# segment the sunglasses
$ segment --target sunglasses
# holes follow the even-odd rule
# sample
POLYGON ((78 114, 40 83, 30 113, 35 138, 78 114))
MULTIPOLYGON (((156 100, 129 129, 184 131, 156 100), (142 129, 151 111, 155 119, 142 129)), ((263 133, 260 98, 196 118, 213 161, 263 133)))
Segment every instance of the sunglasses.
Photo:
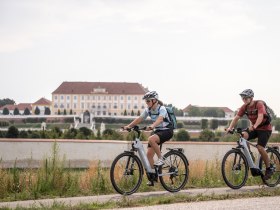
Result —
POLYGON ((242 100, 245 100, 249 98, 250 97, 242 97, 242 100))
POLYGON ((152 101, 151 100, 145 100, 147 104, 148 103, 152 101))

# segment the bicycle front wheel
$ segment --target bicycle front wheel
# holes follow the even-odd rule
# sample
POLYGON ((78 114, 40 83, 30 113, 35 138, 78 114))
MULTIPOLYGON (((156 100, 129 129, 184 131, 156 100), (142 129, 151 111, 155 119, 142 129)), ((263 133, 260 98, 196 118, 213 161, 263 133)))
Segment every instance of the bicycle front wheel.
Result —
POLYGON ((137 156, 132 153, 126 152, 124 152, 116 157, 114 161, 112 163, 110 171, 110 176, 111 182, 115 190, 119 193, 123 195, 129 195, 137 191, 140 186, 141 183, 143 178, 143 167, 140 160, 137 156))
POLYGON ((242 187, 246 183, 248 176, 248 164, 246 159, 244 155, 241 151, 233 149, 226 153, 222 161, 222 175, 225 182, 230 188, 234 189, 238 189, 242 187))
POLYGON ((164 165, 159 167, 159 178, 162 185, 167 191, 172 192, 177 192, 183 188, 187 182, 188 178, 189 171, 188 166, 188 162, 185 156, 185 155, 180 152, 173 150, 171 150, 164 155, 165 160, 165 164, 164 165))
MULTIPOLYGON (((280 183, 280 156, 278 152, 276 150, 268 148, 267 152, 270 162, 270 166, 271 164, 274 170, 274 172, 269 180, 265 180, 263 176, 262 177, 263 182, 268 186, 271 187, 273 187, 280 183)), ((266 166, 264 163, 263 159, 261 158, 259 163, 259 167, 263 174, 265 174, 266 166)))

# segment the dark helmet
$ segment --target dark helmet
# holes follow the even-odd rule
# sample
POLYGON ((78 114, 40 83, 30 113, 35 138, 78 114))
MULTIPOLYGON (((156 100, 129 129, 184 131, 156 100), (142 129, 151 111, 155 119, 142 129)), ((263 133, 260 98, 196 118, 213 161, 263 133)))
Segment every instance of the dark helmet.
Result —
POLYGON ((145 94, 142 99, 144 100, 149 99, 157 99, 158 101, 158 93, 155 91, 151 91, 146 93, 145 94))
POLYGON ((241 97, 251 97, 249 98, 254 97, 254 93, 251 89, 247 89, 243 91, 239 94, 241 97))

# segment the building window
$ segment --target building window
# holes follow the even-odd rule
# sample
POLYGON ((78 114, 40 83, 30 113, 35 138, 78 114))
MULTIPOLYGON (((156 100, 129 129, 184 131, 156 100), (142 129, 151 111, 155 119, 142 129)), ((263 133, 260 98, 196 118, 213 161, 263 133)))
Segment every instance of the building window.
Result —
POLYGON ((134 108, 135 109, 137 109, 137 105, 135 103, 134 108))
POLYGON ((63 100, 64 98, 63 94, 62 96, 61 94, 60 99, 63 100))
POLYGON ((114 103, 114 107, 112 108, 117 109, 117 105, 118 104, 114 103))
POLYGON ((55 103, 54 106, 54 108, 58 108, 58 104, 55 103))
POLYGON ((84 103, 81 103, 81 108, 84 109, 84 103))
POLYGON ((60 108, 64 108, 64 105, 62 104, 61 103, 60 108))
POLYGON ((127 96, 127 100, 130 101, 131 100, 131 96, 127 96))
POLYGON ((70 104, 68 102, 67 104, 67 109, 69 109, 70 108, 70 104))
POLYGON ((136 97, 135 95, 134 100, 137 101, 138 99, 137 95, 136 97))
POLYGON ((106 115, 106 111, 103 111, 103 115, 106 115))
POLYGON ((84 96, 81 96, 81 100, 84 100, 84 96))
POLYGON ((122 96, 120 96, 120 100, 123 101, 124 99, 124 97, 122 96))
POLYGON ((75 102, 73 105, 74 109, 78 108, 77 107, 77 104, 75 102))
POLYGON ((55 94, 54 99, 56 102, 58 98, 55 94))
POLYGON ((77 96, 75 94, 74 96, 74 100, 76 101, 77 100, 77 96))
POLYGON ((104 95, 103 100, 106 101, 107 99, 106 95, 105 97, 104 95))
POLYGON ((70 96, 66 96, 67 101, 70 101, 70 96))
POLYGON ((114 100, 117 101, 118 100, 118 96, 114 96, 114 100))

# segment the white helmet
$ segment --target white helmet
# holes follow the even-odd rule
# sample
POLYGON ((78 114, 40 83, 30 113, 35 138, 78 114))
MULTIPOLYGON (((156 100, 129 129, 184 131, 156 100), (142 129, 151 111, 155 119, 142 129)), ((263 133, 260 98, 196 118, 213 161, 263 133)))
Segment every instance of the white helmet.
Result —
POLYGON ((249 98, 254 97, 254 93, 251 89, 247 89, 243 91, 239 94, 241 97, 251 97, 249 98))
POLYGON ((157 99, 158 101, 158 93, 155 91, 152 91, 148 92, 144 95, 142 99, 144 100, 149 99, 157 99))

